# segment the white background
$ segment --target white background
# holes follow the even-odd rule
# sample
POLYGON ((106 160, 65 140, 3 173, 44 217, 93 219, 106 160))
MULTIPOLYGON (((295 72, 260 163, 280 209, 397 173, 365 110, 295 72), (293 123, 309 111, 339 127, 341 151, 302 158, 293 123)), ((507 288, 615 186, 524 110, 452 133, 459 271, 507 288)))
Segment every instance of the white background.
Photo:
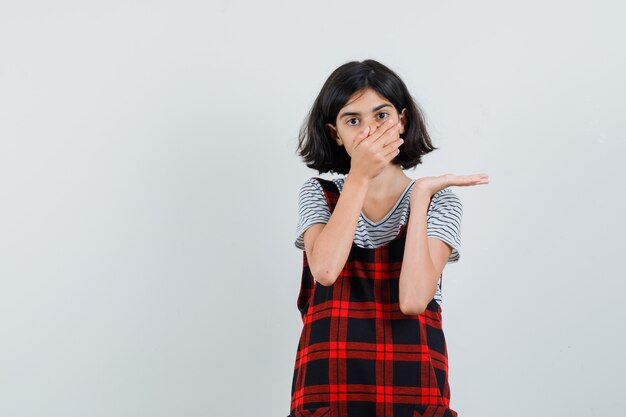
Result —
POLYGON ((298 189, 314 174, 295 155, 298 131, 325 78, 338 66, 350 60, 377 59, 399 73, 424 111, 436 147, 409 176, 488 172, 491 184, 453 189, 464 203, 461 261, 444 269, 443 313, 450 365, 451 407, 462 416, 596 416, 620 414, 623 408, 625 267, 622 257, 625 207, 622 164, 626 146, 623 118, 626 107, 625 6, 623 1, 449 1, 445 2, 317 1, 3 1, 0 5, 0 415, 9 417, 192 416, 287 416, 297 341, 302 324, 296 304, 302 265, 302 252, 294 247, 298 189))

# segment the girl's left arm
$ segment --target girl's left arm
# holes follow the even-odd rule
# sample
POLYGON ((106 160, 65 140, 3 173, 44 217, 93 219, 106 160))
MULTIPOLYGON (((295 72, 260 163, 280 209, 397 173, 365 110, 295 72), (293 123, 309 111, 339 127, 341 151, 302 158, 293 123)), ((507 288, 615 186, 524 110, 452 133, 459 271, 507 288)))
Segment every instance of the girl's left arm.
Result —
POLYGON ((427 236, 427 212, 430 201, 430 194, 413 188, 410 203, 411 214, 409 218, 399 284, 399 300, 400 310, 407 315, 414 315, 421 314, 435 294, 440 277, 451 253, 452 249, 448 244, 437 238, 427 236))
POLYGON ((444 175, 424 177, 416 180, 412 188, 410 198, 410 213, 399 285, 399 302, 401 311, 408 316, 422 313, 434 296, 438 282, 452 250, 448 244, 437 238, 427 236, 427 214, 431 196, 443 189, 450 186, 471 186, 489 183, 489 176, 485 173, 466 175, 458 175, 450 173, 444 175))

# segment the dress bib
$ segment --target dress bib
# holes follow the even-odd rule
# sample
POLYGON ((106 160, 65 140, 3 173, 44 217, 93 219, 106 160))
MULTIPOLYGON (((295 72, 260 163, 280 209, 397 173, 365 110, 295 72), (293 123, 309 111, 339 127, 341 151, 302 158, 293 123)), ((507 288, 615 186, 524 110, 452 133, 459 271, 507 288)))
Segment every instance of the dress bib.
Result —
MULTIPOLYGON (((457 412, 449 408, 450 398, 447 349, 442 326, 441 307, 433 297, 422 314, 409 316, 401 312, 399 306, 399 279, 406 237, 407 223, 402 225, 399 233, 392 241, 375 248, 362 248, 353 243, 346 264, 334 284, 327 287, 315 282, 308 265, 306 251, 303 251, 303 269, 297 303, 303 322, 303 327, 298 344, 291 390, 290 417, 457 417, 457 412)), ((315 177, 321 183, 331 214, 341 193, 333 181, 315 177)))

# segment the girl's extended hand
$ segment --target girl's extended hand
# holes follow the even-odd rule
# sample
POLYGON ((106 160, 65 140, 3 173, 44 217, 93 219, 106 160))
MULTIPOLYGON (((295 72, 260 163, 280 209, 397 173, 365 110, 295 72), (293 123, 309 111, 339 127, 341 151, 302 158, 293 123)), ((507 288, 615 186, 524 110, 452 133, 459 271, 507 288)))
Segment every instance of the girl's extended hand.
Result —
POLYGON ((485 173, 466 175, 458 175, 450 173, 437 176, 433 176, 416 179, 412 188, 411 199, 416 198, 419 196, 425 196, 429 198, 437 192, 450 186, 470 186, 490 183, 489 182, 489 176, 485 173))

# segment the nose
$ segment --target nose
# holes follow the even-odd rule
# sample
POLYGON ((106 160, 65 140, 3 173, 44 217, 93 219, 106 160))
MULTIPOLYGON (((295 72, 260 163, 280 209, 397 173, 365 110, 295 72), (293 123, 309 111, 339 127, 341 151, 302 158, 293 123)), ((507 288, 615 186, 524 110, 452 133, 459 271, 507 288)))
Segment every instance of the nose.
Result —
POLYGON ((374 119, 370 121, 368 125, 370 134, 371 134, 377 130, 381 125, 382 123, 378 122, 380 121, 374 119))

